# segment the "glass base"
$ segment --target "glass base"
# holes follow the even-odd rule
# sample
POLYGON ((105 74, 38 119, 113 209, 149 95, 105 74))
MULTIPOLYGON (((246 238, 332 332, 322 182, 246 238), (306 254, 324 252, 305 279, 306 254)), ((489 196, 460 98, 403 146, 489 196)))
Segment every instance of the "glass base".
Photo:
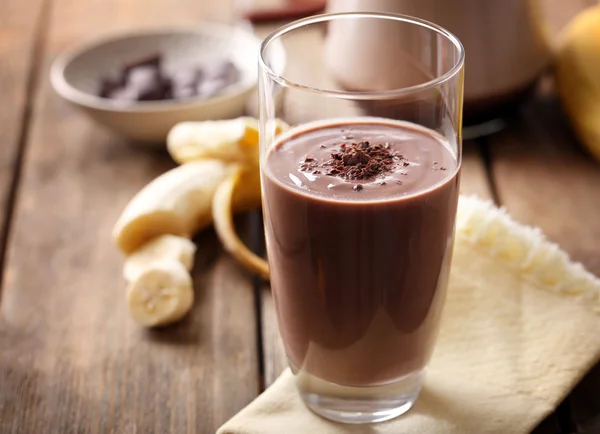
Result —
POLYGON ((421 390, 424 376, 424 371, 415 372, 394 382, 379 386, 357 387, 342 386, 322 380, 303 371, 297 371, 296 376, 296 383, 300 394, 306 406, 318 415, 333 421, 351 424, 360 424, 380 422, 392 419, 406 413, 414 404, 421 390))

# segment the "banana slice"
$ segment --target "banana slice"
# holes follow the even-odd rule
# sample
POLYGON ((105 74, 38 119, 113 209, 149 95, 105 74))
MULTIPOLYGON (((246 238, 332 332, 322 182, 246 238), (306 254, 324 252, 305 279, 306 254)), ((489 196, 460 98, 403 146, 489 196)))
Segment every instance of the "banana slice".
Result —
MULTIPOLYGON (((167 147, 170 154, 175 161, 181 164, 206 158, 214 158, 229 162, 233 162, 249 164, 258 164, 258 145, 259 141, 258 122, 254 117, 242 117, 234 119, 227 120, 196 122, 182 122, 172 128, 167 137, 167 147)), ((286 130, 290 127, 280 120, 276 120, 276 135, 286 130)))
POLYGON ((207 226, 211 223, 211 204, 213 195, 217 187, 231 171, 232 166, 220 160, 203 160, 184 164, 165 173, 157 178, 141 190, 131 201, 122 213, 113 230, 113 238, 117 246, 126 254, 130 254, 145 243, 159 235, 168 234, 186 237, 207 226))
POLYGON ((237 167, 229 176, 226 180, 221 183, 214 195, 212 208, 215 230, 226 251, 227 251, 242 265, 250 271, 257 274, 266 279, 269 279, 269 268, 267 262, 250 251, 239 238, 236 233, 232 215, 232 197, 234 196, 237 185, 244 185, 241 181, 244 175, 244 171, 241 167, 237 167))
POLYGON ((124 265, 124 277, 129 282, 135 280, 145 269, 150 267, 156 263, 173 260, 180 262, 189 272, 193 265, 196 248, 195 244, 190 240, 186 238, 167 234, 155 238, 134 251, 127 259, 124 265))
POLYGON ((172 260, 168 261, 157 262, 146 268, 128 284, 126 298, 128 307, 131 315, 135 321, 144 326, 152 327, 166 325, 176 322, 189 312, 193 303, 194 296, 192 280, 186 268, 179 261, 172 260))

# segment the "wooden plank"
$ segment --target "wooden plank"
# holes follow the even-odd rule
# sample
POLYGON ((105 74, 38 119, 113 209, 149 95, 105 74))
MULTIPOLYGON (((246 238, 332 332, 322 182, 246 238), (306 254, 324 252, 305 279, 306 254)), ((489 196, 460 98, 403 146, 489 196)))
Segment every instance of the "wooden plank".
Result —
POLYGON ((62 49, 104 32, 148 25, 196 24, 206 10, 205 5, 194 0, 181 0, 175 4, 170 0, 55 0, 52 5, 50 28, 39 87, 8 253, 0 317, 0 433, 59 433, 214 433, 216 428, 254 398, 258 392, 257 329, 251 278, 222 252, 212 231, 206 231, 198 237, 199 250, 194 275, 197 298, 192 314, 178 326, 149 333, 133 323, 126 312, 121 271, 122 259, 110 241, 111 228, 122 209, 135 192, 157 175, 173 165, 165 155, 136 150, 98 126, 58 98, 50 88, 46 74, 50 61, 62 49))
POLYGON ((0 109, 0 165, 0 211, 0 261, 2 260, 6 238, 5 232, 9 214, 11 210, 21 157, 21 150, 25 132, 25 126, 29 118, 31 94, 33 90, 32 85, 35 71, 34 64, 35 55, 41 46, 42 34, 44 30, 43 19, 44 15, 43 10, 44 0, 30 0, 26 1, 0 1, 0 94, 2 98, 0 109))
POLYGON ((480 146, 478 142, 474 140, 470 140, 463 143, 463 159, 461 171, 461 194, 468 195, 476 195, 483 199, 492 200, 492 192, 489 183, 489 181, 480 146))
MULTIPOLYGON (((560 244, 576 261, 581 262, 593 273, 600 275, 600 227, 598 223, 598 211, 600 207, 600 166, 590 156, 582 151, 570 129, 547 82, 539 98, 524 107, 521 120, 510 128, 490 140, 493 157, 492 164, 494 181, 501 202, 520 222, 538 226, 554 241, 560 244)), ((569 397, 574 420, 583 427, 600 416, 600 364, 582 382, 569 397)))

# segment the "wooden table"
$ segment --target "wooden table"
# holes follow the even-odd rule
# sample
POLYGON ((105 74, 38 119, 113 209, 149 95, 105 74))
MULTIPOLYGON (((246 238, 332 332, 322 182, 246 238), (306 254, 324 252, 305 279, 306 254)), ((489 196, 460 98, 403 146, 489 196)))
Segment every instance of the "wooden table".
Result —
MULTIPOLYGON (((86 38, 117 30, 161 24, 193 24, 202 18, 222 20, 229 16, 229 9, 219 2, 192 0, 4 0, 0 2, 0 201, 0 262, 3 268, 0 297, 0 433, 211 433, 272 383, 286 364, 274 319, 270 290, 242 270, 221 249, 212 230, 197 235, 199 251, 194 271, 197 299, 192 313, 183 322, 167 330, 145 331, 129 318, 123 298, 122 259, 110 241, 110 230, 126 203, 144 184, 173 165, 167 156, 132 148, 59 99, 50 88, 47 70, 52 59, 62 50, 86 38)), ((538 226, 595 274, 600 274, 600 166, 581 151, 554 98, 549 84, 511 120, 509 128, 491 137, 465 143, 463 191, 487 197, 504 206, 521 222, 538 226)), ((600 432, 600 368, 599 364, 537 430, 537 434, 600 432)), ((258 215, 252 215, 240 220, 241 230, 255 246, 260 243, 256 228, 260 226, 258 215)), ((557 17, 578 2, 563 2, 557 17)))

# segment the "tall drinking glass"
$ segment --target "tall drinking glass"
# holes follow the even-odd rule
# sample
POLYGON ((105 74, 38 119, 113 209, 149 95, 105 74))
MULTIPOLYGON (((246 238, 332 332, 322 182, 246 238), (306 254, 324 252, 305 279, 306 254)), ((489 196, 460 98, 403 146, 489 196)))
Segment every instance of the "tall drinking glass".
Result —
POLYGON ((435 24, 407 16, 363 13, 320 15, 285 25, 265 39, 260 48, 260 156, 267 251, 279 327, 300 395, 309 408, 326 418, 349 423, 366 423, 390 419, 409 410, 420 392, 424 371, 434 347, 444 301, 452 253, 461 161, 461 131, 464 49, 455 36, 435 24), (279 119, 293 126, 286 132, 279 119))

